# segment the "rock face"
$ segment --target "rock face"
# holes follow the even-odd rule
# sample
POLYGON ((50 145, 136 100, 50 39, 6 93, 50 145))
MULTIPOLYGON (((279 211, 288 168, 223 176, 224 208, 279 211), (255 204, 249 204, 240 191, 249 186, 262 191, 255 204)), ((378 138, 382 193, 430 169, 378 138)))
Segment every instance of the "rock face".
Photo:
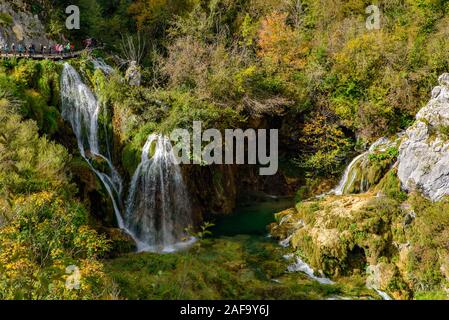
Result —
POLYGON ((0 0, 0 46, 3 46, 6 42, 10 48, 13 42, 17 46, 18 44, 27 45, 34 43, 38 49, 39 44, 47 45, 51 43, 49 39, 45 35, 45 28, 37 16, 28 11, 25 2, 18 0, 0 0))
POLYGON ((141 82, 141 72, 140 68, 136 62, 137 61, 131 61, 126 73, 125 77, 130 86, 140 86, 141 82))
POLYGON ((427 106, 420 110, 416 116, 417 122, 408 129, 402 142, 399 151, 399 158, 398 175, 403 187, 406 191, 418 191, 434 201, 438 201, 444 196, 449 194, 449 74, 443 74, 439 79, 439 86, 435 87, 432 92, 432 97, 427 106))

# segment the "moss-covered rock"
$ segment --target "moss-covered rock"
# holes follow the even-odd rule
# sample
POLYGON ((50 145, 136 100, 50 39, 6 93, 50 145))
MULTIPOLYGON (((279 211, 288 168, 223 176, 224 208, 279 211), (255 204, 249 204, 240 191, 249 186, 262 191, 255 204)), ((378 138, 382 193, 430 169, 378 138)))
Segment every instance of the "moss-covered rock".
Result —
POLYGON ((116 228, 104 228, 102 231, 106 234, 108 238, 111 242, 111 248, 108 257, 111 258, 117 257, 124 254, 130 253, 136 251, 137 247, 135 242, 131 236, 124 231, 120 229, 116 228))
POLYGON ((277 223, 271 226, 271 234, 278 239, 288 239, 292 247, 316 270, 320 270, 336 279, 346 276, 352 277, 360 275, 365 278, 369 287, 387 292, 396 299, 407 299, 411 298, 426 299, 434 297, 441 298, 449 281, 449 249, 447 245, 449 234, 449 208, 447 199, 434 203, 417 194, 408 195, 401 190, 401 185, 396 173, 397 169, 393 167, 370 192, 364 194, 339 196, 330 195, 317 199, 311 199, 298 203, 296 207, 276 214, 277 223))

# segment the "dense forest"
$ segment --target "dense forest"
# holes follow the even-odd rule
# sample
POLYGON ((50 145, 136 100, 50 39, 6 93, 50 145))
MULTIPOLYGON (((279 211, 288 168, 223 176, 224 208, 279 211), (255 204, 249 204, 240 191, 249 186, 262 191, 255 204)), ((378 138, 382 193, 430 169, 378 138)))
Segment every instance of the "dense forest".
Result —
POLYGON ((367 28, 369 0, 45 0, 0 1, 0 43, 30 43, 39 38, 37 46, 71 42, 78 51, 85 48, 85 39, 94 38, 99 45, 76 58, 64 61, 28 59, 20 56, 0 58, 0 299, 322 299, 327 298, 378 299, 387 296, 397 299, 448 299, 449 276, 449 171, 449 93, 449 0, 376 0, 380 15, 380 28, 367 28), (277 129, 279 133, 279 170, 275 176, 259 176, 256 165, 175 165, 166 159, 172 145, 152 134, 168 136, 176 128, 192 129, 194 121, 201 121, 203 128, 230 129, 277 129), (176 221, 167 222, 183 242, 196 238, 188 247, 168 254, 141 248, 166 237, 151 221, 159 221, 165 204, 176 221), (66 8, 74 3, 80 10, 80 29, 68 30, 66 8), (22 26, 18 36, 17 25, 28 21, 21 13, 43 28, 22 26), (94 114, 95 125, 78 124, 94 114), (257 231, 244 229, 258 220, 261 226, 257 231), (316 271, 309 274, 297 266, 307 265, 316 271), (165 169, 168 173, 156 173, 156 164, 165 169), (150 188, 159 183, 170 191, 150 188), (151 201, 144 195, 155 194, 151 201))

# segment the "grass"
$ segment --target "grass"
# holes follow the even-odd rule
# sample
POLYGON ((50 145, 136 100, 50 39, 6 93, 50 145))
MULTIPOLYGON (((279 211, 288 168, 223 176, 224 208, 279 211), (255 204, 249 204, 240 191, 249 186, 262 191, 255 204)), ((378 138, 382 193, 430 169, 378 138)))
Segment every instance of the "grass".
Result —
POLYGON ((448 294, 447 292, 443 291, 423 291, 419 292, 416 292, 414 297, 416 301, 417 300, 447 300, 449 295, 448 294))

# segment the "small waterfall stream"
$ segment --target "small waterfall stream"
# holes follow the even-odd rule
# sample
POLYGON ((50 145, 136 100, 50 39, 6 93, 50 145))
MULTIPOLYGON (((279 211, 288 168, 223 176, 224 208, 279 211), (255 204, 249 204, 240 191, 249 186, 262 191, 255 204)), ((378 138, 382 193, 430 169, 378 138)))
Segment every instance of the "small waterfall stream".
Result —
POLYGON ((333 281, 328 278, 324 277, 320 277, 316 276, 314 270, 298 256, 293 254, 290 254, 283 257, 287 260, 294 258, 295 258, 295 262, 289 265, 287 269, 288 272, 301 272, 305 274, 311 279, 316 281, 322 284, 330 285, 335 284, 333 281))
MULTIPOLYGON (((337 195, 342 195, 348 192, 349 188, 353 186, 355 181, 357 177, 358 171, 362 171, 368 160, 368 156, 369 152, 367 151, 354 158, 351 163, 347 166, 341 179, 339 183, 333 191, 337 195)), ((364 181, 362 177, 360 184, 360 191, 365 191, 364 181)))
MULTIPOLYGON (((108 137, 105 125, 99 128, 98 117, 103 108, 91 90, 82 80, 78 72, 69 64, 65 62, 60 82, 63 118, 70 123, 76 137, 79 150, 81 155, 103 184, 111 199, 117 221, 118 226, 132 236, 136 243, 139 251, 158 251, 169 252, 190 244, 194 239, 187 241, 181 241, 187 238, 184 230, 191 222, 191 209, 187 191, 182 179, 180 168, 175 162, 175 158, 170 141, 165 137, 158 135, 151 135, 143 148, 142 160, 132 179, 127 201, 125 216, 122 215, 123 207, 123 183, 119 173, 113 165, 107 140, 103 146, 99 140, 99 130, 105 130, 103 136, 108 137)), ((101 61, 95 61, 93 66, 108 74, 114 70, 101 61)))
MULTIPOLYGON (((370 155, 376 152, 384 152, 389 148, 395 146, 397 141, 403 134, 399 133, 396 139, 381 138, 371 145, 371 146, 368 150, 354 158, 346 168, 342 177, 337 186, 332 190, 317 197, 318 198, 322 198, 329 194, 342 195, 354 193, 362 193, 367 191, 371 187, 368 178, 368 173, 367 173, 370 163, 370 155)), ((293 254, 289 254, 283 257, 288 260, 295 258, 294 262, 288 266, 287 272, 302 272, 310 278, 322 284, 334 284, 333 281, 325 277, 320 277, 316 276, 313 268, 303 261, 300 257, 293 254)), ((387 293, 376 288, 370 288, 377 292, 377 294, 385 300, 393 300, 387 293)), ((278 243, 283 247, 289 247, 293 234, 292 234, 278 243)), ((290 216, 286 214, 278 224, 282 224, 288 220, 290 216)), ((297 225, 304 226, 304 221, 303 221, 297 225)))
POLYGON ((113 68, 107 64, 106 64, 104 60, 100 58, 97 58, 92 60, 92 64, 93 64, 95 69, 99 69, 103 71, 104 74, 109 75, 113 73, 114 72, 114 68, 113 68))
POLYGON ((121 207, 122 180, 116 169, 115 169, 109 156, 104 156, 100 150, 98 118, 100 112, 101 106, 88 86, 84 84, 78 72, 69 64, 65 62, 61 78, 62 117, 70 123, 77 139, 78 147, 81 155, 102 182, 111 198, 119 227, 123 228, 124 224, 120 213, 121 207), (95 168, 95 162, 104 162, 108 168, 107 172, 103 172, 95 168))
POLYGON ((180 240, 188 238, 184 230, 192 223, 190 203, 179 166, 176 162, 171 143, 169 139, 161 135, 152 134, 148 138, 142 152, 142 159, 132 179, 126 207, 125 224, 138 240, 138 249, 148 251, 172 251, 185 244, 180 240))
POLYGON ((387 138, 381 138, 371 145, 369 149, 352 160, 350 164, 346 168, 342 177, 338 185, 329 193, 337 195, 341 195, 353 193, 362 193, 367 191, 371 187, 369 182, 367 169, 370 163, 369 156, 374 152, 384 152, 390 147, 394 145, 395 141, 387 138))

